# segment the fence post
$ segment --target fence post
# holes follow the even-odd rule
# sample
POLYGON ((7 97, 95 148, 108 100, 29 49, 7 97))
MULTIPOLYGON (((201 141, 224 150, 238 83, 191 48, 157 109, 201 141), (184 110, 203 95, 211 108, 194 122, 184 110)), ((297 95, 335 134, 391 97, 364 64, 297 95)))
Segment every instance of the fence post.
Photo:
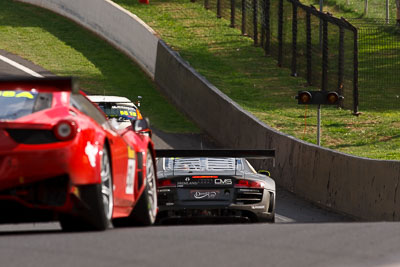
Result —
POLYGON ((221 14, 221 0, 217 0, 217 18, 221 18, 222 17, 221 14))
POLYGON ((270 15, 270 0, 265 0, 264 18, 265 30, 265 44, 264 48, 265 50, 265 54, 270 54, 270 15))
POLYGON ((353 65, 354 70, 353 85, 353 113, 354 115, 358 115, 359 114, 358 109, 359 102, 358 81, 358 32, 357 28, 353 28, 354 36, 354 46, 353 65))
POLYGON ((368 14, 368 0, 365 0, 364 9, 364 15, 367 16, 368 14))
POLYGON ((297 5, 293 3, 292 4, 292 58, 291 75, 295 77, 297 77, 297 32, 297 5))
POLYGON ((390 23, 390 19, 389 4, 389 0, 386 0, 386 24, 389 24, 390 23))
POLYGON ((254 42, 254 46, 257 46, 258 44, 258 0, 253 0, 253 28, 254 42))
POLYGON ((278 21, 278 40, 279 44, 278 51, 278 66, 281 67, 282 67, 283 52, 283 0, 279 0, 278 21))
POLYGON ((246 0, 242 0, 242 23, 241 27, 242 35, 246 35, 246 0))
POLYGON ((306 50, 307 64, 307 81, 308 85, 312 85, 312 44, 311 40, 312 36, 311 31, 311 15, 309 10, 307 10, 306 15, 306 40, 307 46, 306 50))
POLYGON ((235 0, 232 0, 230 1, 231 5, 231 22, 230 27, 234 28, 235 26, 235 15, 236 11, 235 6, 235 0))
POLYGON ((265 23, 264 25, 265 19, 264 20, 265 13, 264 15, 265 10, 266 0, 260 0, 262 1, 261 8, 260 17, 261 31, 260 44, 263 49, 265 49, 265 23))
POLYGON ((209 0, 204 0, 204 8, 208 10, 209 8, 209 0))
MULTIPOLYGON (((344 70, 344 37, 345 31, 344 33, 344 28, 340 26, 339 29, 339 49, 338 76, 338 91, 339 95, 343 95, 343 90, 344 70)), ((339 106, 343 107, 343 100, 339 99, 339 106)))
POLYGON ((322 50, 322 82, 321 89, 324 90, 322 91, 327 90, 327 83, 328 79, 327 75, 328 67, 328 21, 325 19, 323 19, 323 31, 322 50))

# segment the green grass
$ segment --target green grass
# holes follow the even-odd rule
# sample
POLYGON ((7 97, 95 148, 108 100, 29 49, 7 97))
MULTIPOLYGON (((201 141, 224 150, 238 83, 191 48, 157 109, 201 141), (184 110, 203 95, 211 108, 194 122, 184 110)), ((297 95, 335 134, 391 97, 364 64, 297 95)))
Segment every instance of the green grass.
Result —
POLYGON ((101 39, 68 20, 43 9, 9 0, 1 0, 0 5, 0 48, 18 55, 33 62, 58 75, 71 75, 80 77, 81 87, 89 93, 126 96, 135 101, 140 94, 143 98, 141 109, 142 113, 150 119, 151 123, 160 129, 169 132, 199 132, 198 128, 180 113, 161 96, 150 79, 146 77, 143 71, 126 56, 118 51, 101 39))
MULTIPOLYGON (((359 110, 369 110, 373 109, 386 111, 392 109, 400 109, 400 78, 399 74, 400 66, 400 27, 396 26, 392 20, 390 24, 386 24, 380 15, 385 14, 385 1, 379 1, 369 0, 371 11, 367 16, 363 16, 358 13, 358 6, 363 5, 364 1, 349 0, 349 5, 342 5, 348 0, 324 0, 324 10, 333 14, 337 17, 346 17, 352 24, 358 28, 359 66, 359 110)), ((349 60, 345 60, 345 73, 352 73, 351 46, 352 40, 350 32, 345 39, 347 45, 351 45, 344 50, 348 52, 349 60)), ((314 4, 318 6, 318 0, 301 0, 306 4, 314 4)), ((390 1, 392 13, 396 12, 395 1, 390 1)), ((329 35, 335 37, 335 33, 332 33, 333 26, 329 30, 329 35)), ((352 87, 345 84, 345 90, 352 87)), ((349 98, 345 95, 345 103, 349 98)), ((348 92, 351 97, 351 91, 348 92)), ((332 61, 328 64, 332 65, 332 61)))
MULTIPOLYGON (((382 19, 386 19, 386 0, 368 0, 368 11, 369 12, 365 13, 365 0, 324 0, 324 6, 336 6, 341 13, 345 13, 345 18, 363 18, 382 19)), ((389 20, 396 20, 396 5, 394 0, 389 0, 389 20)), ((300 1, 308 4, 311 3, 319 9, 319 0, 302 0, 300 1)))
MULTIPOLYGON (((269 57, 265 57, 261 49, 253 46, 253 40, 240 35, 240 30, 229 28, 229 21, 223 19, 217 20, 214 12, 204 10, 200 4, 191 3, 187 0, 150 0, 150 5, 141 5, 131 0, 114 1, 136 14, 158 32, 162 38, 196 69, 227 95, 272 127, 301 139, 312 143, 316 143, 316 107, 298 106, 293 97, 300 90, 304 88, 305 80, 291 77, 288 69, 276 67, 276 61, 269 57)), ((165 129, 193 131, 194 127, 189 123, 181 123, 182 117, 159 96, 150 81, 142 76, 135 78, 136 73, 143 74, 130 60, 99 39, 66 20, 39 9, 3 0, 0 5, 1 37, 0 48, 20 55, 60 75, 77 75, 82 77, 84 87, 89 91, 102 93, 104 88, 109 92, 134 98, 139 94, 144 96, 143 112, 150 116, 157 126, 165 125, 165 129)), ((365 110, 361 116, 355 117, 347 110, 342 110, 330 107, 322 107, 322 146, 353 154, 372 158, 400 160, 400 110, 365 110)))
MULTIPOLYGON (((249 38, 241 36, 240 31, 229 27, 230 21, 223 19, 216 19, 213 11, 204 9, 200 3, 192 3, 187 0, 151 0, 149 5, 140 5, 136 1, 126 0, 113 0, 138 16, 151 26, 160 36, 197 70, 221 90, 238 103, 269 125, 283 132, 312 143, 316 143, 316 126, 317 122, 315 106, 307 107, 298 105, 293 98, 299 90, 304 88, 305 80, 291 77, 289 69, 277 68, 276 63, 272 58, 264 56, 262 49, 253 46, 253 41, 249 38)), ((352 115, 350 111, 329 107, 322 107, 322 145, 326 147, 347 153, 366 157, 382 159, 400 159, 400 135, 398 131, 400 124, 400 109, 388 110, 362 110, 362 115, 357 117, 352 115)))

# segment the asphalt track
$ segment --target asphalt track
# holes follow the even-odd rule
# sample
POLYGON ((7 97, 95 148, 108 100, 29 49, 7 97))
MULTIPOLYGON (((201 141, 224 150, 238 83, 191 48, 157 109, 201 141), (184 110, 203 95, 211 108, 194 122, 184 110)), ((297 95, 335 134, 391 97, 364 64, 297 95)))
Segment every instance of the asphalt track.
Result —
MULTIPOLYGON (((6 225, 0 225, 0 266, 40 266, 44 267, 61 266, 216 266, 400 266, 399 240, 400 224, 396 222, 378 222, 370 223, 356 222, 347 217, 320 209, 278 187, 277 198, 277 222, 273 224, 231 224, 179 225, 127 228, 118 228, 103 232, 75 233, 61 233, 59 223, 6 225)), ((155 129, 154 141, 157 148, 206 148, 215 146, 210 139, 202 135, 169 135, 155 129)), ((40 67, 4 51, 0 51, 0 55, 6 56, 43 76, 52 75, 40 67)), ((30 75, 14 67, 0 60, 0 76, 19 75, 30 75)))

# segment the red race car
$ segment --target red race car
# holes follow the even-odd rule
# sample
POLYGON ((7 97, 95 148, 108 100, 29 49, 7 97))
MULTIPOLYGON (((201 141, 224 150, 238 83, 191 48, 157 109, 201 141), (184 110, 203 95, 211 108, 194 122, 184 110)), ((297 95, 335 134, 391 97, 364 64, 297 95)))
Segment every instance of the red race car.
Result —
POLYGON ((91 230, 106 230, 109 226, 134 225, 150 225, 154 223, 157 211, 156 176, 153 143, 148 134, 149 128, 147 120, 137 120, 132 122, 132 126, 118 131, 109 122, 102 111, 85 97, 79 90, 76 81, 72 78, 54 78, 20 78, 0 80, 0 210, 1 214, 0 223, 34 222, 59 221, 63 230, 68 231, 91 230))

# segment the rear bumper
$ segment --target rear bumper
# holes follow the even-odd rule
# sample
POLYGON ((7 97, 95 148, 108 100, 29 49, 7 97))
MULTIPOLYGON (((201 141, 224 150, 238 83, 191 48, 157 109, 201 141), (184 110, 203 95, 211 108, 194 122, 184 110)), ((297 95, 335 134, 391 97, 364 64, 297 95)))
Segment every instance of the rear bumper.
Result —
POLYGON ((65 214, 81 216, 89 210, 88 205, 81 197, 89 187, 95 185, 72 186, 67 175, 63 175, 46 179, 38 182, 20 186, 13 188, 0 191, 0 212, 3 216, 0 216, 0 224, 9 223, 40 222, 58 221, 61 214, 65 214))
MULTIPOLYGON (((188 219, 189 218, 193 219, 196 218, 200 219, 205 218, 224 218, 228 217, 233 218, 247 218, 252 221, 267 221, 273 219, 275 212, 275 191, 264 189, 263 195, 261 200, 255 203, 247 204, 242 203, 236 199, 238 199, 236 193, 231 199, 224 201, 187 201, 179 200, 176 194, 172 193, 168 200, 159 202, 159 220, 184 218, 188 219)), ((165 193, 159 191, 158 196, 165 200, 165 193)))
MULTIPOLYGON (((100 178, 98 165, 100 160, 97 153, 95 162, 90 162, 89 156, 85 151, 85 147, 75 142, 63 142, 41 145, 17 145, 14 149, 5 151, 0 151, 0 191, 19 186, 33 183, 67 174, 72 184, 91 184, 100 182, 100 178)), ((101 151, 99 146, 97 151, 101 151)))

